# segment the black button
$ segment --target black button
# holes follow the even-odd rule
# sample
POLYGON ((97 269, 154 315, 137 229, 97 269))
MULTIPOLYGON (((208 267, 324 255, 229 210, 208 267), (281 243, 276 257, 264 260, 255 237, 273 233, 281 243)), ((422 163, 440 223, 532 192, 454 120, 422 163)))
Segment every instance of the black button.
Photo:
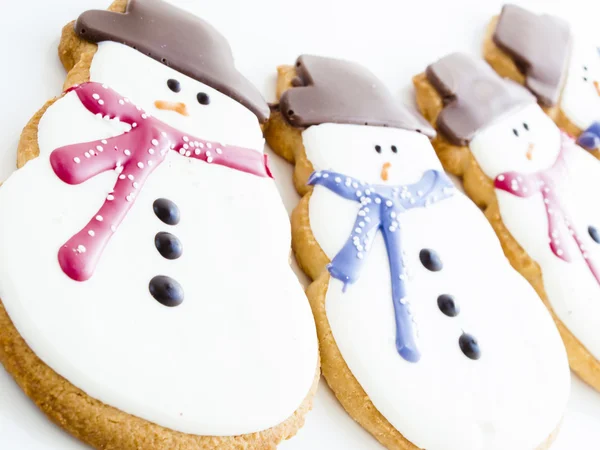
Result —
POLYGON ((419 256, 420 260, 424 267, 431 271, 440 271, 443 267, 442 262, 438 255, 434 250, 428 249, 424 249, 420 251, 419 256))
POLYGON ((481 356, 481 352, 477 340, 472 336, 468 334, 464 333, 459 339, 459 344, 460 348, 464 355, 473 360, 478 360, 481 356))
POLYGON ((588 228, 588 232, 590 236, 595 242, 600 244, 600 233, 598 230, 598 229, 593 226, 589 226, 588 228))
POLYGON ((153 209, 156 215, 160 220, 169 225, 175 225, 179 223, 180 219, 180 211, 176 204, 170 200, 163 198, 161 198, 156 200, 153 204, 153 209))
POLYGON ((149 282, 149 289, 152 296, 160 303, 165 306, 170 307, 180 306, 184 299, 184 294, 183 289, 179 283, 170 277, 159 275, 161 276, 156 276, 149 282))
POLYGON ((166 232, 158 232, 155 237, 155 245, 160 254, 165 258, 171 260, 177 259, 182 255, 183 249, 181 241, 174 235, 170 233, 166 232))
POLYGON ((454 299, 451 295, 443 294, 438 297, 437 302, 438 306, 442 313, 450 317, 454 317, 458 315, 460 311, 459 307, 456 304, 454 299))

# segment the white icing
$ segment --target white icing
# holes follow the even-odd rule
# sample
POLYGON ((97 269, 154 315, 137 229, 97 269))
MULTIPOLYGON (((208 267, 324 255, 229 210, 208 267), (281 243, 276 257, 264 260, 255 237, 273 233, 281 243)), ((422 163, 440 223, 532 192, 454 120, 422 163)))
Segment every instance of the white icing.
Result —
MULTIPOLYGON (((331 278, 326 297, 326 312, 336 342, 348 366, 378 410, 408 439, 420 448, 431 450, 461 449, 478 450, 532 449, 543 442, 558 425, 569 395, 569 370, 563 345, 551 318, 531 286, 510 267, 488 222, 475 205, 458 191, 453 197, 423 209, 414 209, 400 215, 402 241, 409 278, 407 283, 408 299, 418 328, 422 359, 416 364, 401 359, 395 347, 396 334, 388 258, 381 234, 377 234, 358 282, 349 286, 343 294, 341 281, 331 278), (478 339, 482 353, 480 361, 469 360, 460 350, 458 340, 464 330, 478 339), (421 265, 418 254, 422 248, 435 249, 445 265, 439 273, 430 272, 421 265), (460 308, 459 316, 452 318, 445 316, 436 305, 439 294, 453 294, 460 308)), ((384 183, 377 175, 382 162, 391 162, 397 173, 390 171, 390 184, 405 184, 417 181, 426 169, 440 169, 440 165, 426 137, 405 130, 360 126, 326 124, 312 127, 302 133, 308 158, 317 170, 331 169, 374 183, 384 183), (385 156, 374 151, 375 144, 387 150, 385 156), (398 154, 389 151, 390 145, 397 145, 398 154)), ((333 258, 347 240, 360 205, 344 199, 318 185, 311 196, 309 210, 311 227, 316 239, 329 258, 333 258)))
POLYGON ((555 161, 560 149, 560 131, 538 105, 532 104, 518 109, 512 113, 504 116, 487 127, 479 131, 473 138, 470 144, 470 148, 481 168, 489 177, 494 178, 501 173, 512 171, 517 171, 521 173, 534 173, 552 166, 555 161), (526 158, 531 144, 530 159, 526 158))
MULTIPOLYGON (((573 239, 560 243, 573 258, 572 262, 566 262, 556 256, 549 247, 548 222, 541 194, 524 198, 496 189, 502 220, 511 234, 529 255, 540 265, 544 282, 544 287, 551 305, 558 317, 596 359, 600 359, 600 335, 596 332, 600 327, 600 286, 590 271, 573 239)), ((600 262, 600 246, 589 236, 588 227, 593 225, 600 230, 600 208, 594 207, 597 203, 597 193, 600 188, 600 163, 586 151, 579 149, 566 154, 567 170, 556 189, 575 229, 582 240, 591 259, 600 262)), ((531 162, 522 157, 518 159, 510 156, 506 159, 514 162, 515 167, 508 167, 498 150, 502 147, 507 155, 523 154, 523 140, 533 141, 542 154, 552 155, 555 160, 560 150, 560 140, 558 128, 549 120, 534 135, 516 140, 511 130, 515 123, 523 121, 537 123, 543 114, 540 110, 525 118, 522 114, 497 123, 479 132, 471 143, 471 150, 480 166, 489 177, 494 178, 501 172, 509 170, 523 171, 531 162)), ((535 165, 535 171, 551 166, 544 157, 543 164, 535 165)))
POLYGON ((562 95, 561 108, 567 117, 571 121, 578 127, 585 130, 594 122, 600 121, 600 84, 597 88, 594 83, 600 83, 600 54, 598 48, 592 45, 585 45, 583 40, 575 39, 566 82, 562 95))
MULTIPOLYGON (((27 163, 0 187, 0 207, 5 213, 0 225, 1 276, 0 297, 19 332, 37 355, 56 372, 94 398, 123 411, 174 430, 199 435, 238 435, 274 427, 292 415, 309 393, 317 365, 318 347, 313 319, 304 293, 288 263, 290 239, 289 221, 272 180, 187 158, 172 151, 150 176, 125 219, 109 243, 90 281, 79 283, 68 278, 56 262, 60 246, 87 223, 113 188, 117 174, 111 170, 76 186, 65 185, 54 173, 48 161, 50 152, 60 146, 99 139, 121 133, 124 126, 95 117, 80 105, 74 92, 52 105, 39 124, 40 157, 27 163), (167 309, 152 298, 147 283, 156 275, 170 275, 182 285, 186 295, 182 305, 167 309), (183 256, 175 261, 162 258, 154 246, 154 236, 161 231, 171 232, 183 242, 183 256), (173 200, 181 209, 181 222, 172 228, 155 217, 151 204, 160 196, 173 200)), ((166 122, 201 137, 262 151, 264 145, 256 118, 249 110, 223 95, 119 44, 101 44, 91 68, 92 81, 104 82, 166 122), (152 108, 156 99, 186 102, 191 113, 188 118, 152 108), (184 85, 181 94, 174 94, 165 87, 168 78, 176 78, 184 85), (200 90, 211 95, 211 106, 199 105, 195 97, 200 90)))

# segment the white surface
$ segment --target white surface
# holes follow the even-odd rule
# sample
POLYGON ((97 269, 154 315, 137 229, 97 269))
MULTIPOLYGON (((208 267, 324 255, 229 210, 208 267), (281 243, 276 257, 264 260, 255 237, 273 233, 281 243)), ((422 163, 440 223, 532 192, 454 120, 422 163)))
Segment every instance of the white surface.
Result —
MULTIPOLYGON (((274 66, 293 62, 298 54, 310 52, 353 59, 367 65, 404 99, 411 100, 410 78, 434 59, 454 50, 463 50, 478 54, 484 28, 490 16, 498 12, 502 2, 497 0, 441 0, 427 2, 388 0, 372 0, 366 4, 341 0, 306 0, 292 4, 278 0, 244 1, 180 0, 176 2, 195 9, 227 35, 235 52, 240 70, 262 89, 269 100, 273 99, 274 66)), ((0 47, 4 63, 0 89, 2 101, 0 128, 6 148, 0 156, 0 178, 4 178, 14 169, 15 151, 20 131, 35 111, 49 98, 59 93, 65 76, 56 54, 61 27, 87 7, 106 8, 108 0, 57 0, 52 2, 38 1, 4 2, 0 22, 0 47)), ((48 449, 67 450, 85 448, 45 419, 14 384, 8 375, 0 370, 0 448, 37 450, 48 449)), ((296 438, 279 446, 286 450, 325 449, 361 450, 382 448, 346 415, 323 382, 312 413, 296 438)), ((573 391, 561 434, 552 450, 597 449, 600 438, 600 396, 573 376, 573 391)), ((600 6, 586 0, 541 1, 516 1, 521 4, 556 12, 596 32, 600 6)), ((277 157, 272 157, 272 166, 287 207, 291 211, 298 199, 291 182, 291 167, 277 157)))

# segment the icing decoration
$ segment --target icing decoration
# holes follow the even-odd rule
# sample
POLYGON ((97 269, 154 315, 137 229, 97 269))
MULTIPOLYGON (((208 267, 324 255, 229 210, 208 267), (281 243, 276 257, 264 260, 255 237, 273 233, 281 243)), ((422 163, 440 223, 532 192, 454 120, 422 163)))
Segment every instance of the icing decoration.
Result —
POLYGON ((200 18, 188 13, 161 0, 129 0, 125 14, 101 10, 87 11, 80 16, 75 25, 75 30, 80 38, 95 43, 106 41, 112 41, 127 45, 175 70, 210 86, 237 101, 252 111, 262 123, 269 118, 269 108, 257 89, 237 71, 234 65, 231 49, 225 38, 212 26, 200 18))
POLYGON ((111 120, 118 119, 131 127, 130 131, 115 137, 98 141, 67 146, 54 150, 50 156, 51 166, 59 178, 67 184, 79 184, 103 172, 114 170, 119 174, 113 190, 107 197, 103 205, 85 227, 71 238, 59 251, 58 258, 62 269, 69 277, 77 281, 84 281, 90 278, 103 250, 131 207, 138 191, 142 189, 147 178, 157 166, 163 162, 168 151, 176 151, 185 156, 262 177, 271 177, 266 158, 257 151, 203 140, 183 133, 153 117, 105 85, 91 82, 72 88, 85 108, 92 113, 111 120))
POLYGON ((180 211, 176 204, 170 200, 163 198, 161 198, 156 200, 153 204, 153 209, 156 215, 160 220, 166 224, 171 225, 177 225, 180 220, 180 211))
POLYGON ((175 307, 180 305, 184 299, 184 294, 183 289, 177 281, 167 276, 160 275, 153 277, 149 284, 149 289, 152 296, 161 304, 168 307, 175 307))
POLYGON ((469 359, 476 360, 480 359, 481 353, 477 340, 472 336, 468 334, 463 333, 459 339, 459 345, 462 351, 469 359))
POLYGON ((592 258, 588 253, 582 240, 575 229, 567 212, 567 205, 562 204, 557 187, 557 181, 565 176, 566 171, 565 160, 568 153, 577 150, 574 141, 568 135, 561 133, 561 151, 554 165, 547 170, 529 174, 523 174, 515 172, 507 172, 497 176, 494 183, 495 187, 518 197, 527 198, 541 193, 547 215, 549 244, 552 251, 556 256, 566 262, 572 261, 572 256, 567 248, 563 244, 571 237, 575 242, 589 269, 600 285, 600 272, 592 258))
POLYGON ((577 143, 582 147, 588 150, 592 151, 600 148, 600 121, 594 123, 583 132, 578 139, 577 143))
POLYGON ((557 17, 545 14, 537 15, 521 7, 509 4, 503 7, 493 38, 495 44, 514 59, 521 72, 526 75, 526 85, 544 106, 552 106, 558 102, 569 62, 572 42, 572 36, 568 23, 557 17))
POLYGON ((291 126, 304 127, 326 123, 337 123, 391 127, 420 132, 430 137, 435 137, 435 130, 417 113, 410 110, 397 102, 385 85, 366 68, 355 63, 336 59, 309 55, 304 55, 299 57, 296 63, 297 76, 291 88, 284 92, 280 100, 280 110, 291 126))
POLYGON ((439 271, 444 267, 441 260, 435 251, 428 249, 424 249, 419 253, 419 257, 421 262, 425 268, 433 272, 439 271))
POLYGON ((331 276, 343 282, 345 291, 349 283, 353 284, 358 280, 376 232, 381 231, 385 242, 391 273, 392 299, 395 313, 396 331, 396 347, 399 354, 408 362, 418 362, 420 358, 413 322, 406 299, 405 281, 407 277, 403 263, 401 235, 401 216, 403 212, 416 208, 423 208, 452 196, 454 189, 452 183, 443 173, 433 170, 427 170, 420 181, 412 185, 394 186, 372 185, 336 172, 328 171, 319 171, 312 174, 308 181, 309 185, 320 185, 348 200, 359 202, 361 206, 354 225, 354 230, 345 245, 333 259, 328 267, 331 276))
POLYGON ((478 130, 502 116, 522 106, 535 103, 535 97, 524 87, 510 80, 503 79, 483 60, 461 53, 454 53, 444 57, 427 68, 426 74, 429 81, 443 98, 445 106, 437 118, 438 129, 454 144, 462 146, 468 144, 478 130))
POLYGON ((166 232, 158 232, 155 238, 155 245, 159 253, 166 259, 172 260, 177 259, 182 255, 183 251, 183 247, 181 241, 177 237, 170 233, 166 232))
POLYGON ((460 311, 460 309, 454 300, 453 296, 447 294, 443 294, 438 297, 437 302, 439 308, 441 312, 450 317, 454 317, 458 315, 460 311))
POLYGON ((590 236, 595 242, 600 244, 600 233, 597 228, 593 226, 589 226, 588 228, 588 232, 590 236))

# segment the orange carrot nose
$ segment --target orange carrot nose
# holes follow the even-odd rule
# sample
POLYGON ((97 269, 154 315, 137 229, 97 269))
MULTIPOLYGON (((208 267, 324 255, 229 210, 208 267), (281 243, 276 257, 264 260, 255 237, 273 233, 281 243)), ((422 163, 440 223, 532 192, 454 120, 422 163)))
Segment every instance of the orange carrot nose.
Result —
POLYGON ((389 176, 388 173, 389 170, 391 166, 391 163, 387 162, 383 164, 381 174, 381 179, 384 181, 388 181, 389 176))
POLYGON ((596 81, 593 82, 594 85, 596 89, 598 96, 600 96, 600 82, 596 80, 596 81))
POLYGON ((535 148, 535 145, 532 143, 530 143, 527 151, 526 156, 528 160, 532 160, 533 156, 533 152, 535 148))
POLYGON ((185 103, 170 102, 159 100, 154 102, 157 109, 164 110, 173 111, 185 116, 189 116, 187 109, 187 107, 185 103))

